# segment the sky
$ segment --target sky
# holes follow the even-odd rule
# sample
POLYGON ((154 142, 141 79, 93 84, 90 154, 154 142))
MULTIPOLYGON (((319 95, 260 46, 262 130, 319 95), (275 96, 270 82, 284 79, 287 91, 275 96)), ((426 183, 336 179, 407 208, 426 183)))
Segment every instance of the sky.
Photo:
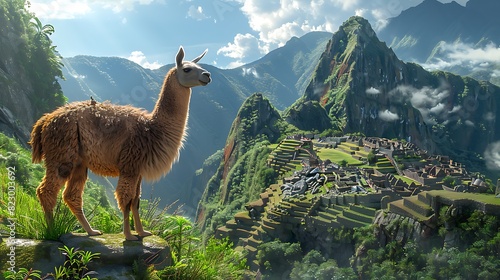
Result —
MULTIPOLYGON (((56 31, 51 37, 59 52, 64 58, 78 55, 111 56, 127 58, 147 68, 153 69, 173 62, 180 45, 185 48, 187 58, 194 58, 206 49, 209 51, 202 62, 222 68, 233 68, 256 60, 274 49, 283 45, 294 36, 301 36, 310 31, 322 31, 335 32, 341 24, 351 16, 360 15, 368 19, 376 31, 382 29, 387 19, 399 15, 402 10, 419 4, 424 0, 203 0, 122 0, 118 1, 106 0, 32 0, 30 9, 45 24, 52 24, 56 31)), ((468 0, 457 0, 459 4, 464 5, 468 0)), ((450 0, 439 0, 445 4, 450 0)))

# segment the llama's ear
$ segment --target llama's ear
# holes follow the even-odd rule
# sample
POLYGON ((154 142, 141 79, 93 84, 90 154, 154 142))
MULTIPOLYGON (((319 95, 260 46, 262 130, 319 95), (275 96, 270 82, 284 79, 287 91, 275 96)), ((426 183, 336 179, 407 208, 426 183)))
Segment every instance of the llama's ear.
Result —
POLYGON ((207 53, 208 49, 206 49, 201 55, 192 60, 192 62, 197 63, 200 59, 201 61, 202 56, 203 58, 206 53, 207 53))
POLYGON ((182 46, 180 46, 180 48, 176 56, 176 66, 179 67, 183 64, 182 63, 184 56, 184 51, 182 46))

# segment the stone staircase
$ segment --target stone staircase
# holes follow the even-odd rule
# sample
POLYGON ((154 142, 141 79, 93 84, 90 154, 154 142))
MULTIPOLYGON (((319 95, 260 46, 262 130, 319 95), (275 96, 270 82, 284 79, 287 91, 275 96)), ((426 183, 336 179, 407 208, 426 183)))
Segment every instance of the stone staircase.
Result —
POLYGON ((410 217, 416 220, 421 221, 425 221, 429 219, 434 213, 430 205, 430 201, 427 197, 427 192, 422 192, 416 195, 407 197, 403 197, 402 199, 391 202, 388 204, 389 211, 403 216, 410 217))
POLYGON ((375 216, 376 209, 355 204, 341 205, 336 203, 337 200, 329 200, 323 199, 315 214, 315 215, 309 217, 309 222, 316 226, 326 228, 339 228, 343 227, 348 228, 353 228, 366 226, 371 224, 375 216))

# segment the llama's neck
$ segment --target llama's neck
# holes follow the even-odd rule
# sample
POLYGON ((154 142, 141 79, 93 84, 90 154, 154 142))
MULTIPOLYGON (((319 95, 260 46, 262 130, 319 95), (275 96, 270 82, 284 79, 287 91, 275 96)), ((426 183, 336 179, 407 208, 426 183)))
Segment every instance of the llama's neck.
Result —
POLYGON ((174 68, 170 70, 165 78, 158 100, 152 114, 152 121, 162 126, 166 125, 170 127, 175 127, 182 126, 182 131, 178 131, 183 134, 183 130, 187 122, 190 98, 191 93, 191 89, 183 86, 179 83, 176 74, 177 70, 174 68))

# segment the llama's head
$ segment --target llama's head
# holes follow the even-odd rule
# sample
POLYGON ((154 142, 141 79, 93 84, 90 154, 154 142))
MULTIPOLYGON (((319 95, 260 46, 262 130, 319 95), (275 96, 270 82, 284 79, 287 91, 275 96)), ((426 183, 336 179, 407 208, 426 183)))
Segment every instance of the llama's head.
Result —
POLYGON ((191 88, 197 86, 204 86, 211 82, 211 74, 196 63, 206 54, 207 50, 205 50, 202 54, 191 61, 183 61, 184 55, 184 51, 181 45, 177 54, 176 59, 177 77, 179 82, 182 86, 191 88))

